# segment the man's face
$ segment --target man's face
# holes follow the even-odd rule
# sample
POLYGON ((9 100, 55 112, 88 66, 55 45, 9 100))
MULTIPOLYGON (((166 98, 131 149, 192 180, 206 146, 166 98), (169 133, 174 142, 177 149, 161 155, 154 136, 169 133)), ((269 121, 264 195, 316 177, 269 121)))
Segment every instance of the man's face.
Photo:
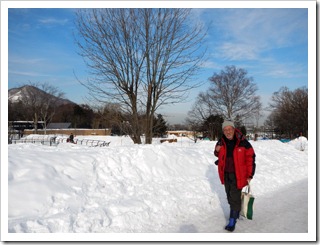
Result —
POLYGON ((234 136, 235 129, 231 126, 226 126, 225 128, 224 126, 223 132, 227 139, 232 140, 234 136))

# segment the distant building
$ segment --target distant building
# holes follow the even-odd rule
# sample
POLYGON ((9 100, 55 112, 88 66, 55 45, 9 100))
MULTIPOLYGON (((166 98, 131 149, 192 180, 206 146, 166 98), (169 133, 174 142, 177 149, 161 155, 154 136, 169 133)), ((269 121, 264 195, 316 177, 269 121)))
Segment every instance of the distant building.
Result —
POLYGON ((49 123, 47 127, 47 129, 66 129, 70 128, 71 124, 72 123, 69 122, 65 123, 49 123))
POLYGON ((174 135, 178 137, 192 137, 194 136, 194 132, 193 131, 181 130, 177 130, 175 131, 167 131, 167 134, 170 135, 174 135))
MULTIPOLYGON (((9 129, 21 131, 24 131, 26 129, 34 129, 34 122, 32 121, 9 121, 9 129)), ((38 121, 37 126, 38 129, 43 129, 44 123, 43 121, 38 121)))

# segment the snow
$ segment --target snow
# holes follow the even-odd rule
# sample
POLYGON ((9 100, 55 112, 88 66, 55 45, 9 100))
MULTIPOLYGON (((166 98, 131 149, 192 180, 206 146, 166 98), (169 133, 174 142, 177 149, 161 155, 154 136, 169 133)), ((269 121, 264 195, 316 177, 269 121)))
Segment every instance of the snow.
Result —
POLYGON ((7 221, 2 214, 2 240, 13 241, 43 240, 76 241, 210 241, 248 240, 253 241, 283 241, 316 240, 314 215, 310 215, 315 202, 309 197, 316 193, 308 193, 308 140, 303 136, 286 144, 277 140, 266 140, 250 141, 256 153, 256 173, 250 187, 255 197, 253 221, 241 217, 232 235, 224 230, 228 217, 229 210, 223 186, 219 179, 213 149, 216 142, 202 141, 195 143, 188 138, 178 137, 177 143, 160 143, 160 139, 154 139, 152 145, 134 145, 129 137, 105 136, 76 136, 78 140, 87 138, 111 142, 108 147, 94 147, 80 144, 62 143, 54 146, 26 143, 8 145, 8 192, 7 221))

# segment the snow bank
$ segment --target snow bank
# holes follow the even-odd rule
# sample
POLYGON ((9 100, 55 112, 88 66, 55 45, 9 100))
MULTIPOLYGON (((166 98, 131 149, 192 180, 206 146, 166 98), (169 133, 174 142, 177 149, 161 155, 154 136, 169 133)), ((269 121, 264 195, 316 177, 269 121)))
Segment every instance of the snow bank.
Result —
POLYGON ((307 150, 308 142, 307 138, 302 136, 299 137, 289 142, 289 144, 293 146, 294 148, 298 150, 303 151, 307 150))
MULTIPOLYGON (((9 163, 8 177, 9 181, 8 190, 9 197, 8 216, 8 233, 146 233, 225 232, 223 228, 228 214, 228 206, 223 188, 218 177, 213 149, 216 142, 199 141, 195 144, 190 139, 179 137, 177 143, 161 143, 157 138, 152 145, 135 145, 129 137, 94 136, 95 139, 110 141, 110 147, 93 147, 61 142, 56 147, 37 144, 13 144, 8 147, 9 163)), ((263 141, 251 141, 256 153, 256 174, 252 182, 252 189, 257 198, 256 205, 264 198, 293 184, 307 180, 308 172, 308 142, 304 141, 306 146, 304 152, 291 145, 275 140, 265 140, 263 141)), ((300 232, 306 232, 308 219, 306 217, 301 220, 300 232)), ((263 226, 253 219, 255 231, 263 230, 263 226)), ((247 226, 237 232, 250 232, 247 226)), ((258 206, 256 216, 260 210, 258 206)), ((244 220, 242 224, 249 221, 244 220)))

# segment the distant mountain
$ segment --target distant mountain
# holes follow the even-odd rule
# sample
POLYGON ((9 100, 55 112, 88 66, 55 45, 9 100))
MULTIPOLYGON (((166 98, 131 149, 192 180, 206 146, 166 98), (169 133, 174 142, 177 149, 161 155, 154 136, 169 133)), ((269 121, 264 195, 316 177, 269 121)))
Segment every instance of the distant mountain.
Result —
POLYGON ((75 104, 73 105, 77 104, 67 99, 59 98, 56 97, 47 93, 44 91, 36 87, 28 85, 23 86, 18 88, 13 88, 8 90, 8 100, 13 103, 17 103, 17 102, 26 100, 30 94, 39 94, 39 96, 42 95, 54 97, 56 99, 56 104, 57 106, 69 104, 75 104))

